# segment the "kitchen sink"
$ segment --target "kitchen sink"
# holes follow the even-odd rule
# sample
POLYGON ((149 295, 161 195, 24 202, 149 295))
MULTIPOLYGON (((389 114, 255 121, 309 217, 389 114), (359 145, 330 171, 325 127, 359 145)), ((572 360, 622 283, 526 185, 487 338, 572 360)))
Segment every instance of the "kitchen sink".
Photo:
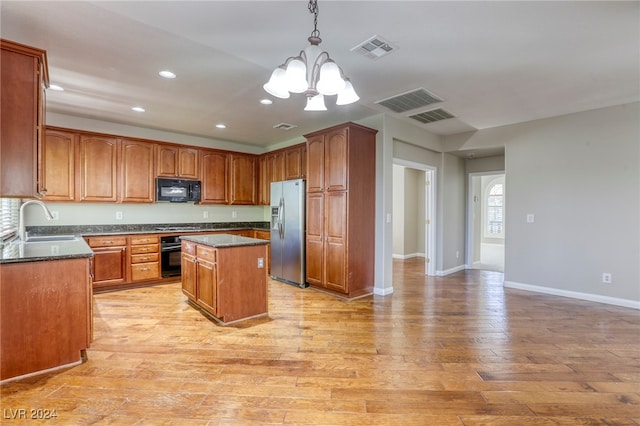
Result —
POLYGON ((27 243, 32 242, 49 242, 66 241, 70 241, 75 240, 79 238, 74 235, 39 235, 35 236, 31 236, 27 237, 26 241, 27 243))

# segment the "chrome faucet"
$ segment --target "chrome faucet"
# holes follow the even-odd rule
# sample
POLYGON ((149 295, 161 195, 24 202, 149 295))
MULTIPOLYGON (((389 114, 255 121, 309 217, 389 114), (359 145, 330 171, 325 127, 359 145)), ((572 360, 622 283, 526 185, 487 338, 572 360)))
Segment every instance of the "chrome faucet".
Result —
POLYGON ((28 200, 21 204, 19 211, 19 215, 18 232, 20 241, 25 242, 26 238, 24 215, 24 210, 27 205, 32 204, 38 204, 44 209, 47 220, 52 220, 53 216, 47 207, 42 201, 36 200, 28 200))

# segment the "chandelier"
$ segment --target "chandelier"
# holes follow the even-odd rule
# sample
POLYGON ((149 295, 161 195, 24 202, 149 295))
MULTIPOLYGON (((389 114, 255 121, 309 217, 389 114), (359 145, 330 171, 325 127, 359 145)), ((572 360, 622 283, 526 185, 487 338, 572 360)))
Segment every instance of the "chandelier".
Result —
POLYGON ((344 74, 342 70, 330 57, 328 53, 318 46, 321 42, 320 33, 317 27, 318 9, 317 0, 309 0, 308 11, 314 15, 314 29, 308 39, 310 45, 300 52, 298 56, 290 57, 274 70, 269 80, 263 87, 268 93, 276 97, 285 99, 290 97, 290 93, 303 93, 307 98, 306 111, 325 111, 324 96, 337 95, 336 105, 345 105, 357 102, 359 98, 350 81, 344 74))

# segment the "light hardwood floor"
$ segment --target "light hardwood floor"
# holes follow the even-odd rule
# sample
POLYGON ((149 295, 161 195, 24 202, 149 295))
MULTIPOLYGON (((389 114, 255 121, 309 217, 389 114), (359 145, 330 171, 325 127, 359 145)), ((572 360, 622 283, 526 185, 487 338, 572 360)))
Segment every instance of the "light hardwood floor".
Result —
POLYGON ((634 425, 640 424, 640 314, 637 310, 502 288, 502 273, 470 270, 439 278, 424 277, 422 259, 394 261, 394 293, 386 297, 374 296, 346 303, 322 293, 271 281, 269 285, 269 318, 244 322, 232 327, 220 327, 186 304, 178 283, 95 295, 95 338, 86 364, 62 371, 1 386, 3 424, 28 423, 6 418, 17 409, 56 409, 57 419, 50 424, 106 424, 175 425, 199 424, 464 425, 634 425))

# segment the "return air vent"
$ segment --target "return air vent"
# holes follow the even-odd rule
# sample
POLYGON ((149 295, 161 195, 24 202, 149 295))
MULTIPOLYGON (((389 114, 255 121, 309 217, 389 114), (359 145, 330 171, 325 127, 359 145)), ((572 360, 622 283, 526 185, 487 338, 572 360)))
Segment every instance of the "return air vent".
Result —
POLYGON ((298 126, 286 123, 280 123, 273 126, 274 129, 286 130, 287 131, 297 127, 298 126))
POLYGON ((409 116, 409 117, 426 124, 447 119, 454 118, 454 116, 448 112, 442 109, 437 109, 409 116))
POLYGON ((436 103, 443 102, 443 100, 421 88, 416 90, 405 93, 389 98, 376 102, 377 103, 395 112, 400 113, 418 108, 422 108, 436 103))
POLYGON ((391 53, 393 51, 398 49, 389 42, 385 40, 381 37, 376 35, 365 41, 350 49, 350 50, 360 54, 370 59, 376 60, 391 53))

